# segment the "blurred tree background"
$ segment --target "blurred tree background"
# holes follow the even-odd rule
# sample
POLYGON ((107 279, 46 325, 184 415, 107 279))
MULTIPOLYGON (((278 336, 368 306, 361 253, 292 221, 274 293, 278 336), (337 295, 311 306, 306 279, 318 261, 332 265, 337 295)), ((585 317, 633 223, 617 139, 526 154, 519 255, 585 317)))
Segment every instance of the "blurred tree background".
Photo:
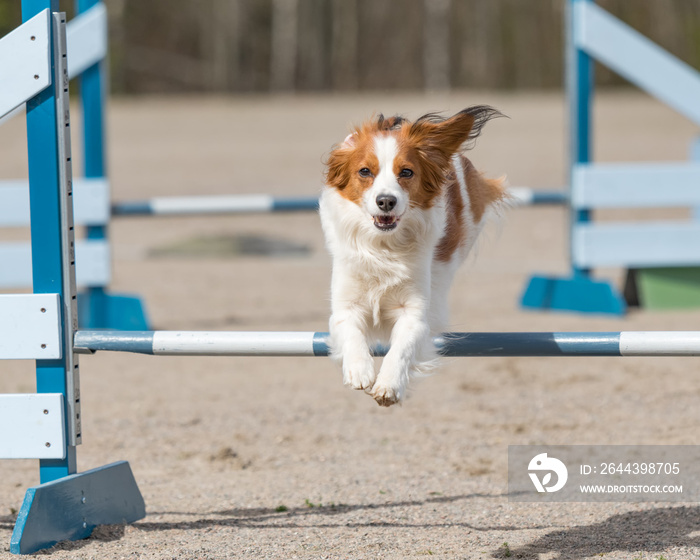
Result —
MULTIPOLYGON (((112 90, 117 93, 178 92, 352 91, 357 90, 478 88, 517 89, 560 88, 563 81, 562 23, 565 0, 106 0, 110 16, 112 90)), ((700 69, 700 0, 599 0, 599 4, 691 65, 700 69)), ((20 23, 20 0, 0 0, 0 36, 20 23)), ((599 85, 619 85, 624 81, 602 68, 596 75, 599 85)), ((71 14, 74 2, 61 0, 61 8, 71 14)))

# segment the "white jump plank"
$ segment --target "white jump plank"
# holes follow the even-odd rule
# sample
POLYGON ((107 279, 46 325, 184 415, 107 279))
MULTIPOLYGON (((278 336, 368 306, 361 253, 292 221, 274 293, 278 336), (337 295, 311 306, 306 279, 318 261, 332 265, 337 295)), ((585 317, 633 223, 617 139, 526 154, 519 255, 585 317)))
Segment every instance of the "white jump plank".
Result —
POLYGON ((573 229, 572 246, 572 257, 575 265, 584 268, 591 268, 608 266, 625 267, 700 266, 700 224, 693 222, 641 222, 637 223, 598 224, 594 223, 576 224, 573 229))
POLYGON ((76 17, 67 24, 67 43, 68 57, 67 55, 69 77, 72 79, 78 76, 88 68, 104 59, 107 54, 107 31, 108 23, 106 7, 102 2, 76 17))
POLYGON ((700 74, 690 66, 670 54, 630 27, 620 21, 592 2, 574 2, 575 35, 574 39, 577 46, 603 64, 668 105, 700 126, 700 74))
POLYGON ((58 294, 7 294, 0 296, 0 359, 59 359, 62 355, 60 328, 59 299, 58 294))
MULTIPOLYGON (((74 224, 80 226, 95 226, 108 224, 110 217, 110 197, 108 180, 104 178, 80 178, 74 180, 73 190, 74 204, 74 224)), ((8 181, 0 181, 0 227, 17 227, 28 226, 30 222, 29 191, 26 180, 12 180, 8 181)))
MULTIPOLYGON (((82 286, 105 286, 109 283, 111 271, 110 252, 108 242, 101 240, 78 240, 76 244, 76 267, 77 285, 82 286)), ((0 265, 0 288, 7 288, 30 287, 32 282, 31 248, 29 242, 13 242, 0 245, 0 263, 12 263, 0 265)))
POLYGON ((104 178, 78 178, 73 180, 74 216, 74 223, 78 226, 96 226, 109 224, 110 218, 110 187, 108 179, 104 178))
MULTIPOLYGON (((88 68, 106 58, 108 50, 108 21, 106 7, 101 2, 67 23, 68 65, 69 78, 72 79, 77 77, 88 68)), ((0 111, 0 126, 6 121, 21 113, 25 107, 23 101, 12 110, 4 114, 0 111)), ((48 85, 46 82, 36 93, 48 85)), ((0 68, 0 77, 3 72, 0 68)))
POLYGON ((584 164, 573 167, 571 204, 576 208, 630 208, 653 207, 693 207, 700 206, 700 163, 633 163, 628 164, 584 164))
POLYGON ((49 15, 47 8, 0 40, 0 118, 28 100, 47 87, 51 82, 49 15))
POLYGON ((65 436, 63 402, 63 395, 59 393, 44 393, 40 394, 5 394, 0 396, 0 459, 63 459, 65 455, 65 436))

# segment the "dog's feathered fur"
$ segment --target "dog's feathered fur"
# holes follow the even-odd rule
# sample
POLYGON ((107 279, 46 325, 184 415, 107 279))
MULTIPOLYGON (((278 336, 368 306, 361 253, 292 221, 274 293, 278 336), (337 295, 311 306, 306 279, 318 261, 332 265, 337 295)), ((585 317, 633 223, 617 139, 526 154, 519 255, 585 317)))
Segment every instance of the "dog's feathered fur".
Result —
POLYGON ((467 108, 447 120, 431 112, 412 123, 401 117, 378 117, 360 126, 332 151, 327 163, 326 184, 320 199, 320 214, 327 245, 333 257, 333 270, 331 292, 330 345, 333 357, 342 367, 344 383, 370 393, 380 405, 387 406, 403 400, 410 377, 430 371, 437 357, 431 339, 445 328, 448 322, 448 292, 456 271, 474 245, 489 210, 504 198, 503 181, 484 178, 461 153, 466 143, 475 140, 486 122, 501 113, 486 105, 467 108), (377 375, 370 350, 377 343, 392 345, 377 375))

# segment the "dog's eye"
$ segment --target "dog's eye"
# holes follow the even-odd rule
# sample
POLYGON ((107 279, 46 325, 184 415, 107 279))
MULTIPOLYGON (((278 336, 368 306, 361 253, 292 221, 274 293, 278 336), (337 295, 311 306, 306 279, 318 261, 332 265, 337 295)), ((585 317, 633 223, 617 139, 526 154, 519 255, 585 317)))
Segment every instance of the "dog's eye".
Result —
POLYGON ((401 178, 411 178, 414 174, 414 173, 411 169, 405 168, 400 171, 399 176, 401 178))
POLYGON ((367 168, 363 168, 359 170, 359 175, 364 178, 370 177, 371 175, 371 171, 367 168))

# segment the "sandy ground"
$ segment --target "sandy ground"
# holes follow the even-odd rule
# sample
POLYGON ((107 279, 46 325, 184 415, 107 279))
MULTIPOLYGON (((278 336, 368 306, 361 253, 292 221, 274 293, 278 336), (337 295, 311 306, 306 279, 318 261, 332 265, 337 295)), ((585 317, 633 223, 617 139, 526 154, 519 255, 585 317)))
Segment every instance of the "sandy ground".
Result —
MULTIPOLYGON (((118 460, 129 460, 147 504, 148 517, 132 526, 100 528, 89 540, 59 545, 45 554, 57 559, 380 558, 603 558, 687 560, 700 557, 700 508, 695 504, 519 504, 506 501, 508 444, 697 444, 700 386, 696 359, 446 359, 440 373, 417 384, 404 406, 382 409, 369 396, 343 388, 339 374, 327 359, 213 358, 163 358, 103 353, 81 358, 84 442, 77 452, 80 471, 118 460)), ((466 92, 436 97, 397 95, 213 99, 153 98, 112 101, 109 116, 109 162, 117 201, 169 194, 245 193, 314 194, 319 190, 323 157, 352 124, 377 111, 415 116, 431 110, 454 110, 485 101, 511 117, 490 123, 471 156, 478 167, 492 175, 508 174, 511 184, 558 187, 565 182, 564 103, 559 95, 513 95, 466 92)), ((326 330, 330 269, 317 216, 305 215, 117 220, 111 230, 114 250, 114 290, 143 295, 154 327, 163 329, 326 330), (154 256, 154 252, 202 238, 254 235, 302 244, 309 251, 296 256, 186 255, 154 256)), ((517 299, 530 272, 566 272, 565 210, 557 208, 513 209, 488 233, 476 256, 458 277, 452 293, 454 330, 630 330, 698 329, 700 311, 634 312, 621 319, 526 312, 518 310, 517 299)), ((696 129, 671 111, 642 95, 601 94, 596 111, 596 157, 605 160, 683 160, 696 129)), ((0 558, 9 558, 9 536, 26 488, 38 482, 38 466, 32 461, 0 462, 0 558)), ((16 177, 26 173, 22 118, 0 128, 0 177, 16 177)), ((1 392, 30 392, 34 387, 32 363, 5 362, 0 377, 1 392)), ((620 270, 602 271, 619 282, 620 270)), ((21 237, 25 232, 6 232, 3 237, 21 237)))

